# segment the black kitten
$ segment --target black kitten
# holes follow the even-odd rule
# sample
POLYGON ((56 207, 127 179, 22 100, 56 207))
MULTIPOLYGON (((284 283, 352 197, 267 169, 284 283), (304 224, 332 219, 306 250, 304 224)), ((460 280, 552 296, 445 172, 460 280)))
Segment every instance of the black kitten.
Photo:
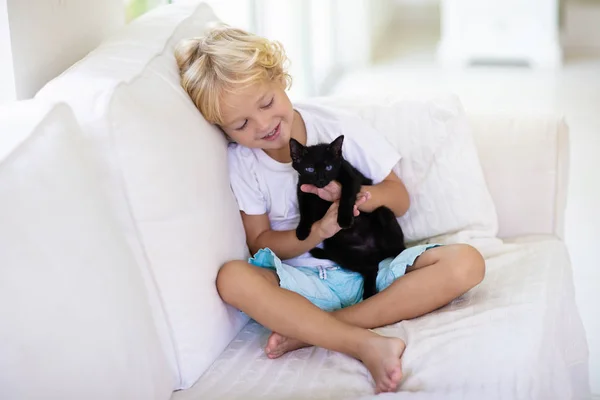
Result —
POLYGON ((332 203, 324 200, 314 194, 302 192, 299 187, 303 184, 311 184, 321 189, 334 180, 341 184, 342 190, 338 212, 338 223, 342 230, 332 237, 323 242, 323 248, 314 248, 309 252, 316 258, 329 259, 346 269, 361 273, 364 280, 363 300, 377 293, 376 282, 379 262, 389 257, 395 257, 405 249, 403 233, 393 212, 387 207, 379 207, 370 213, 362 212, 358 217, 354 217, 354 205, 362 185, 372 185, 372 180, 366 177, 342 157, 343 134, 337 138, 330 144, 320 144, 312 146, 304 146, 294 139, 290 139, 290 147, 293 167, 299 173, 298 192, 300 221, 295 233, 299 240, 305 240, 309 235, 312 225, 324 216, 332 203))

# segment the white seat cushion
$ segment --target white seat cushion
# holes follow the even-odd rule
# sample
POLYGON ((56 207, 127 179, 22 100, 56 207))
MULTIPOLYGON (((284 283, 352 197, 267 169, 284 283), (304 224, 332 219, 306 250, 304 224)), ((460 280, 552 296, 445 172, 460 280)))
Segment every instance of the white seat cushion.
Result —
POLYGON ((547 237, 524 240, 520 243, 498 244, 487 251, 487 275, 482 283, 450 304, 427 315, 375 330, 383 335, 402 337, 408 342, 403 361, 404 377, 397 393, 375 396, 372 381, 364 365, 358 361, 342 354, 311 347, 289 353, 276 360, 267 359, 263 349, 270 332, 254 322, 247 325, 194 387, 174 394, 172 400, 226 399, 230 400, 261 399, 265 400, 286 399, 429 399, 589 399, 589 385, 587 379, 587 346, 584 331, 576 305, 569 259, 564 242, 547 237))
POLYGON ((38 94, 38 98, 66 101, 71 104, 87 138, 93 145, 95 155, 104 168, 101 182, 119 212, 120 222, 144 272, 148 288, 154 295, 151 299, 161 337, 177 382, 174 389, 190 387, 214 360, 247 321, 247 317, 222 302, 216 290, 215 280, 219 267, 228 260, 245 258, 248 254, 240 215, 229 184, 226 147, 227 143, 220 131, 206 122, 180 85, 178 71, 173 53, 175 46, 181 39, 200 35, 208 24, 216 18, 206 4, 183 3, 159 8, 130 25, 118 35, 102 45, 70 70, 50 83, 38 94))
POLYGON ((0 399, 169 399, 174 384, 155 327, 145 287, 138 267, 104 195, 97 184, 99 174, 88 161, 88 154, 82 144, 81 133, 69 108, 63 104, 50 108, 32 101, 22 103, 0 113, 0 284, 0 399))

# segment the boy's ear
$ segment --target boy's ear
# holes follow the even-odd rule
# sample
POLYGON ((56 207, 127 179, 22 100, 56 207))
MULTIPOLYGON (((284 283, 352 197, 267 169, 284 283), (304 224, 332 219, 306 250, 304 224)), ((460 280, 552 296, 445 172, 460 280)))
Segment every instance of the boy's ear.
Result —
POLYGON ((341 135, 335 139, 329 146, 329 150, 337 157, 341 157, 342 153, 342 148, 344 137, 344 135, 341 135))
POLYGON ((305 154, 306 154, 305 149, 305 147, 296 140, 292 138, 291 137, 289 144, 291 157, 294 163, 299 163, 302 159, 305 154))

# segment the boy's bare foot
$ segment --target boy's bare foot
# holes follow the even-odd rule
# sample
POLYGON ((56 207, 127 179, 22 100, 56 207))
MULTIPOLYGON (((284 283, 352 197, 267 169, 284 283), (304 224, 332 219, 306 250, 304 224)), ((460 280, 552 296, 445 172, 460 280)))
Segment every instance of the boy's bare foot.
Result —
MULTIPOLYGON (((396 390, 402 378, 401 358, 406 346, 404 341, 398 338, 386 337, 377 335, 372 337, 362 345, 359 351, 359 358, 365 365, 370 372, 375 382, 375 389, 376 393, 387 392, 392 392, 396 390)), ((290 351, 310 346, 310 345, 295 339, 288 338, 273 331, 268 340, 265 352, 269 358, 273 359, 277 358, 290 351)))
POLYGON ((406 346, 403 339, 379 336, 374 336, 362 345, 359 351, 360 358, 370 372, 375 382, 375 389, 376 393, 396 391, 402 377, 401 357, 404 351, 406 346))
POLYGON ((268 339, 267 344, 265 348, 265 352, 268 358, 274 359, 280 357, 286 353, 291 351, 310 346, 310 345, 295 339, 289 338, 279 334, 273 331, 268 339))

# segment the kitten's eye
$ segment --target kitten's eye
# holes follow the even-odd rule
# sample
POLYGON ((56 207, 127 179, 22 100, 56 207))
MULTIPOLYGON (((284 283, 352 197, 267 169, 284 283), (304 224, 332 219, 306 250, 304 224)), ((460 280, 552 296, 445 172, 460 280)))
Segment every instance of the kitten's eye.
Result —
POLYGON ((314 173, 314 171, 315 171, 313 167, 307 167, 305 168, 306 172, 310 173, 314 173))
POLYGON ((333 167, 332 165, 328 165, 325 167, 326 171, 330 171, 334 168, 333 167))

